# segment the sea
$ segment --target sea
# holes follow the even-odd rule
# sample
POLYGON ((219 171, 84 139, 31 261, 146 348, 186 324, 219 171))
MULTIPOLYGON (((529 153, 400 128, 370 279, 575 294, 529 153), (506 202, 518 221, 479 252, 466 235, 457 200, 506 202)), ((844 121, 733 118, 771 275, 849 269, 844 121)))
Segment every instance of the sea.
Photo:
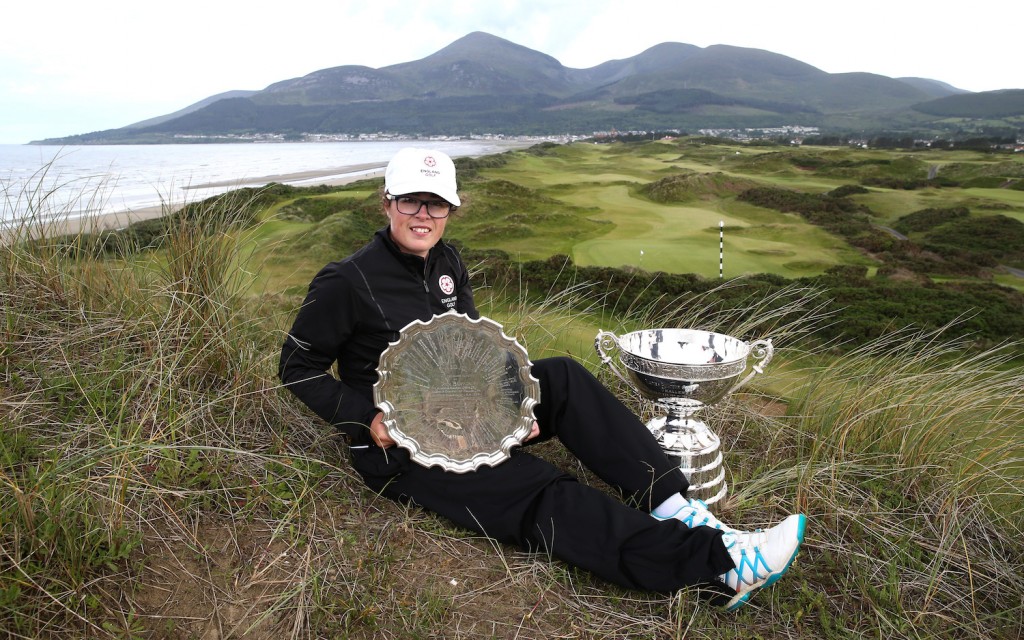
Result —
POLYGON ((129 211, 166 204, 179 205, 242 187, 258 187, 274 181, 298 186, 320 184, 335 178, 358 177, 384 165, 396 151, 407 146, 424 146, 446 152, 453 157, 488 155, 528 144, 521 141, 478 139, 454 140, 408 140, 275 143, 128 145, 48 146, 34 145, 0 145, 0 224, 28 219, 33 221, 129 211))

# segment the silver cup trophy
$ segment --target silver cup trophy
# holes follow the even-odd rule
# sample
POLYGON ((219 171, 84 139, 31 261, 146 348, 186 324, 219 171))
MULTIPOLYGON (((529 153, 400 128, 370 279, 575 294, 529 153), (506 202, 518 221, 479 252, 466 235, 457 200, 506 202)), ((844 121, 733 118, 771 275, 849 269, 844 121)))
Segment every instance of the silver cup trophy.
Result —
POLYGON ((770 339, 748 343, 727 335, 699 330, 668 328, 638 331, 619 336, 607 331, 599 331, 595 340, 595 348, 601 359, 620 379, 636 388, 640 395, 666 411, 667 415, 652 419, 647 425, 667 455, 679 461, 679 466, 691 484, 688 495, 710 504, 721 500, 727 493, 720 439, 696 414, 745 385, 768 364, 775 352, 770 339), (624 377, 608 353, 619 350, 619 360, 629 374, 629 379, 624 377), (748 355, 756 360, 747 376, 737 383, 737 379, 746 370, 748 355))

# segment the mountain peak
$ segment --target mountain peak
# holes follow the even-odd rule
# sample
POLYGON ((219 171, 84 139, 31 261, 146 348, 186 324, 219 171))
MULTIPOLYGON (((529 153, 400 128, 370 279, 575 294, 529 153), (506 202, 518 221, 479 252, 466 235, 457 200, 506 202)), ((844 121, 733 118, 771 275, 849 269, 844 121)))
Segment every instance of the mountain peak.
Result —
POLYGON ((476 46, 481 45, 495 45, 502 44, 507 45, 520 46, 508 40, 483 31, 474 31, 452 42, 449 46, 450 47, 462 44, 467 44, 476 46))
POLYGON ((474 31, 460 38, 419 62, 438 61, 449 61, 455 59, 469 59, 481 62, 497 61, 506 64, 540 64, 546 66, 562 67, 561 63, 551 56, 482 31, 474 31))

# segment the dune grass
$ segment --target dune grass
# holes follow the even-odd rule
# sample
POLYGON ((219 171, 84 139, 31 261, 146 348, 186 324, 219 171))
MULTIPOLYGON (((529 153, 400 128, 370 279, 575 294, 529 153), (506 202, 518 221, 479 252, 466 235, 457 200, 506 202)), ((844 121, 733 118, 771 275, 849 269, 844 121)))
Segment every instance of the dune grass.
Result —
MULTIPOLYGON (((549 558, 521 552, 459 529, 440 517, 382 499, 364 488, 347 465, 345 445, 278 385, 275 375, 279 344, 303 292, 264 291, 262 240, 278 240, 280 228, 241 224, 247 204, 227 197, 186 217, 168 217, 156 250, 125 244, 103 252, 96 236, 51 236, 27 220, 0 248, 0 628, 11 638, 492 638, 716 638, 757 637, 1016 638, 1024 634, 1024 468, 1022 370, 1008 364, 1020 344, 972 352, 941 334, 897 333, 836 359, 813 342, 814 329, 832 320, 822 313, 821 291, 786 288, 782 313, 775 301, 748 299, 737 309, 718 308, 699 296, 674 303, 684 324, 738 334, 773 336, 779 363, 812 363, 773 378, 773 368, 706 418, 724 439, 731 494, 716 510, 726 522, 749 528, 766 525, 797 509, 810 515, 806 547, 790 574, 735 615, 711 609, 692 591, 656 595, 622 590, 549 558)), ((565 274, 572 285, 543 293, 539 303, 513 280, 479 289, 480 307, 525 344, 534 358, 567 353, 584 361, 645 418, 654 412, 598 365, 591 346, 596 327, 624 332, 658 323, 650 308, 636 307, 628 291, 611 291, 565 274), (615 296, 612 312, 596 302, 615 296)), ((556 443, 545 443, 538 452, 590 484, 602 486, 556 443)), ((300 270, 298 261, 274 268, 300 270)))

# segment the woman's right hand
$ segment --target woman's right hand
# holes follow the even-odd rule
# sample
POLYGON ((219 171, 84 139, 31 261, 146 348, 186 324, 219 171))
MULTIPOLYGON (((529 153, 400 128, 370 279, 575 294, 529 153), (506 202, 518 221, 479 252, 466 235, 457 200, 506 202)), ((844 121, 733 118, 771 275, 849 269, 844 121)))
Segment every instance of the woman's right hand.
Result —
POLYGON ((376 444, 383 449, 385 449, 395 445, 396 443, 389 435, 383 421, 383 413, 377 413, 373 419, 370 426, 371 437, 376 444))

